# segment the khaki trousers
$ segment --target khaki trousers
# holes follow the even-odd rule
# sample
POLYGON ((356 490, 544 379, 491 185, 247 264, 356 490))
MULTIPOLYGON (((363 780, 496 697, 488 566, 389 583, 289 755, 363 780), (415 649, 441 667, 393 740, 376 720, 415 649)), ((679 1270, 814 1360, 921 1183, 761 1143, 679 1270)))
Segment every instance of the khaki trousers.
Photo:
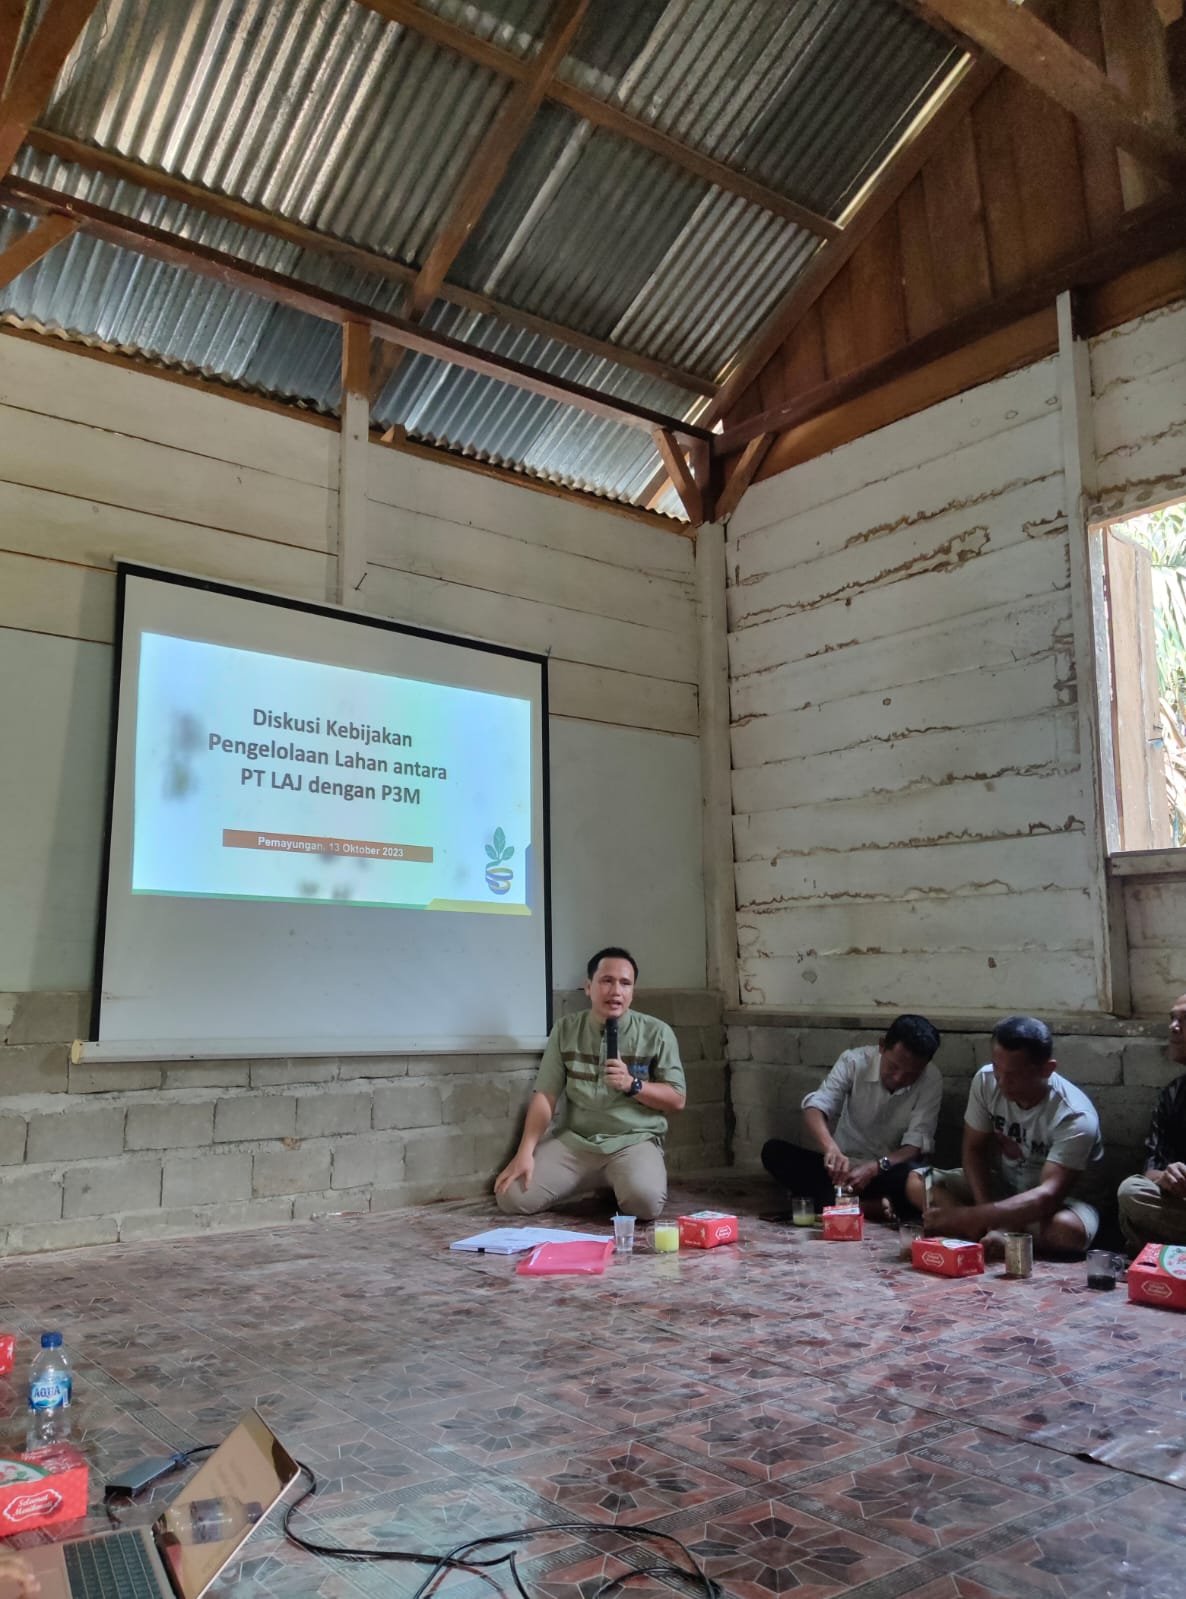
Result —
POLYGON ((1143 1176, 1131 1176, 1122 1183, 1118 1192, 1119 1218, 1125 1241, 1136 1251, 1149 1242, 1186 1244, 1186 1201, 1164 1193, 1155 1183, 1143 1176))
POLYGON ((608 1155, 591 1150, 575 1149, 558 1138, 550 1138, 537 1145, 531 1184, 525 1191, 518 1180, 496 1197, 500 1210, 509 1215, 528 1215, 552 1208, 560 1200, 607 1186, 613 1190, 620 1212, 648 1221, 661 1214, 666 1198, 667 1180, 662 1148, 652 1138, 640 1141, 608 1155))

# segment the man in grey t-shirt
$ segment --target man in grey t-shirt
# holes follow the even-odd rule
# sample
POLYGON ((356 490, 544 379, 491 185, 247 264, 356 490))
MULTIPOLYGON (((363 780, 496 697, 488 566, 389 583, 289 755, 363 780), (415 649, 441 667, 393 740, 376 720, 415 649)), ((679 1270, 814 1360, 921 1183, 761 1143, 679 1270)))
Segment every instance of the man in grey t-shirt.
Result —
MULTIPOLYGON (((992 1060, 973 1079, 965 1114, 962 1169, 933 1173, 934 1194, 923 1220, 929 1232, 984 1242, 987 1256, 1000 1255, 1006 1232, 1030 1231, 1039 1250, 1060 1254, 1080 1253, 1091 1245, 1098 1227, 1098 1214, 1086 1198, 1103 1154, 1098 1116, 1086 1094, 1056 1072, 1051 1030, 1035 1017, 1011 1016, 1000 1022, 992 1034, 992 1060)), ((915 1204, 924 1204, 924 1185, 920 1173, 911 1173, 907 1190, 915 1204)))

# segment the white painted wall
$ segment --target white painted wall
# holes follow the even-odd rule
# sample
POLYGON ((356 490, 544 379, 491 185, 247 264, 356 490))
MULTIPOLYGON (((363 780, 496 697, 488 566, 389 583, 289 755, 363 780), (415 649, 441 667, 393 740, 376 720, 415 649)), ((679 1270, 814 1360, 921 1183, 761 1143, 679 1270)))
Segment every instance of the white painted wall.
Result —
MULTIPOLYGON (((1091 351, 1095 430, 1102 510, 1115 516, 1186 496, 1186 305, 1177 304, 1136 320, 1094 340, 1091 351)), ((1186 923, 1186 863, 1181 881, 1124 879, 1123 888, 1134 1011, 1164 1015, 1186 986, 1186 950, 1182 934, 1186 923)))
MULTIPOLYGON (((0 991, 86 988, 91 976, 106 760, 115 558, 135 559, 308 599, 327 600, 335 582, 337 432, 25 340, 0 338, 0 811, 0 991)), ((373 446, 368 463, 368 564, 355 609, 550 654, 555 957, 558 984, 580 969, 590 940, 638 944, 648 985, 695 988, 704 984, 693 549, 688 541, 618 516, 373 446)))
POLYGON ((1064 498, 1055 363, 1045 362, 931 409, 758 486, 729 527, 735 845, 743 1003, 806 1011, 1078 1009, 1096 1005, 1090 932, 1084 923, 1088 866, 1083 836, 1085 798, 1078 761, 1064 498))
MULTIPOLYGON (((1090 791, 1080 767, 1057 366, 1053 359, 984 386, 756 486, 728 528, 735 849, 743 1003, 808 1013, 916 1007, 972 1016, 1019 1008, 1054 1012, 1098 1009, 1088 897, 1092 871, 1084 837, 1090 791)), ((1093 342, 1091 355, 1101 494, 1106 511, 1134 510, 1186 491, 1186 305, 1137 320, 1093 342)), ((1159 1014, 1186 984, 1180 932, 1186 907, 1184 882, 1125 885, 1135 1010, 1159 1014)))

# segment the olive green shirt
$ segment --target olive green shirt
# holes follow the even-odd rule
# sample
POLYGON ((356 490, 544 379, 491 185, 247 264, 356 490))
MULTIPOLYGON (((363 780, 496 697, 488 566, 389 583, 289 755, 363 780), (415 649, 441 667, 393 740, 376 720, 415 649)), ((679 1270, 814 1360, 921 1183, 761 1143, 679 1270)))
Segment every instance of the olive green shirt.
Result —
MULTIPOLYGON (((560 1019, 550 1034, 533 1088, 555 1101, 564 1093, 568 1109, 560 1138, 572 1147, 609 1154, 645 1139, 661 1140, 668 1127, 662 1111, 642 1105, 637 1098, 610 1087, 604 1081, 605 1048, 603 1026, 589 1009, 560 1019)), ((645 1066, 644 1082, 663 1082, 685 1093, 686 1084, 675 1035, 669 1026, 658 1019, 630 1010, 619 1021, 619 1057, 629 1066, 645 1066)))

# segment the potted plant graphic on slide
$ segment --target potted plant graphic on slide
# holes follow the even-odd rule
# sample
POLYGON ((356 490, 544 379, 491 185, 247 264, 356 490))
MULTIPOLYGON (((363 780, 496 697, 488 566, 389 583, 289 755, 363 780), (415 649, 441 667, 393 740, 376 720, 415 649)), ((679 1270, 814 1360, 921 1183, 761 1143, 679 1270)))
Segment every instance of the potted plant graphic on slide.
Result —
POLYGON ((488 888, 497 895, 505 895, 510 889, 514 874, 513 869, 505 864, 515 853, 513 846, 507 845, 504 830, 500 827, 493 832, 493 840, 485 846, 488 859, 486 870, 486 880, 488 888))

